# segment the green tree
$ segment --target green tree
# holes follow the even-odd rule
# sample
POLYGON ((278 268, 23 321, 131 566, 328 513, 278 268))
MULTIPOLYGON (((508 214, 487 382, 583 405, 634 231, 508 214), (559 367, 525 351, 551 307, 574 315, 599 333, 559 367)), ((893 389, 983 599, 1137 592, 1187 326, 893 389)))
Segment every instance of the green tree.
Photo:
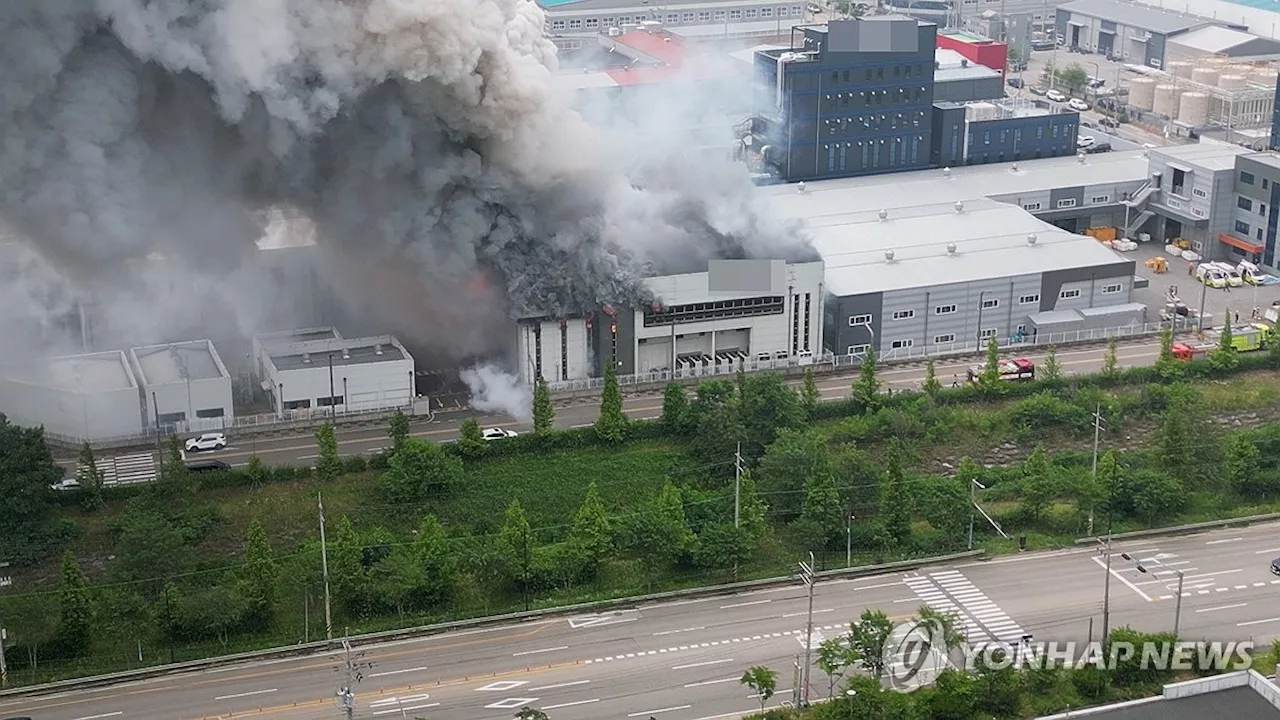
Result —
POLYGON ((936 478, 925 488, 921 498, 921 511, 928 523, 952 544, 957 543, 964 538, 969 516, 969 505, 968 490, 960 476, 959 470, 954 478, 944 477, 936 478))
POLYGON ((1155 366, 1157 373, 1167 381, 1180 377, 1183 371, 1183 364, 1174 357, 1172 349, 1172 331, 1167 328, 1161 328, 1159 335, 1160 347, 1155 366))
POLYGON ((459 436, 456 442, 463 454, 469 457, 475 456, 483 452, 486 446, 486 441, 481 428, 476 418, 468 418, 461 423, 459 430, 459 436))
POLYGON ((673 380, 666 384, 664 391, 661 422, 669 433, 678 433, 685 429, 688 423, 690 410, 687 396, 684 387, 679 383, 673 380))
POLYGON ((926 375, 923 383, 922 388, 926 395, 932 398, 936 399, 942 388, 942 386, 936 375, 935 360, 929 359, 926 364, 926 375))
POLYGON ((509 575, 526 594, 526 605, 533 558, 534 544, 532 529, 521 504, 518 500, 512 500, 505 512, 503 524, 499 532, 499 541, 508 569, 509 575))
POLYGON ((1259 464, 1261 453, 1257 446, 1248 436, 1242 433, 1230 435, 1224 454, 1224 476, 1229 488, 1239 495, 1249 495, 1248 489, 1254 476, 1259 470, 1259 464))
POLYGON ((518 711, 514 715, 515 720, 549 720, 548 715, 541 710, 533 708, 528 706, 524 706, 518 711))
POLYGON ((624 439, 627 419, 622 409, 622 398, 615 367, 613 363, 609 363, 605 373, 601 399, 600 412, 595 424, 596 433, 601 439, 611 442, 620 442, 624 439))
POLYGON ((390 457, 388 469, 381 476, 380 481, 384 489, 398 502, 419 502, 437 494, 447 492, 460 483, 464 475, 463 462, 435 443, 419 438, 409 438, 400 450, 390 457))
POLYGON ((713 523, 705 526, 697 537, 697 541, 692 554, 692 559, 695 566, 706 569, 717 569, 734 568, 750 559, 753 549, 753 539, 743 527, 736 527, 731 523, 713 523))
POLYGON ((1086 71, 1079 65, 1074 63, 1065 68, 1053 71, 1058 83, 1059 84, 1066 87, 1072 91, 1078 92, 1088 85, 1089 77, 1086 71))
POLYGON ((837 537, 844 532, 846 513, 842 505, 838 490, 833 476, 829 474, 821 474, 808 479, 805 484, 805 493, 801 513, 796 525, 809 548, 818 549, 825 548, 837 537))
POLYGON ((876 354, 874 348, 868 348, 866 354, 862 359, 859 369, 859 374, 853 383, 851 389, 851 394, 854 400, 867 412, 874 410, 879 406, 881 384, 877 377, 876 368, 876 354))
POLYGON ((421 520, 411 548, 412 557, 421 572, 421 580, 417 591, 418 599, 424 607, 434 607, 444 603, 449 597, 457 582, 457 564, 454 556, 450 551, 449 540, 443 526, 433 514, 427 514, 421 520))
POLYGON ((936 643, 940 640, 944 646, 944 650, 949 651, 959 647, 966 642, 967 638, 962 628, 958 615, 953 612, 946 612, 940 611, 926 604, 918 607, 917 614, 917 619, 930 624, 938 635, 931 640, 936 643))
POLYGON ((785 518, 793 517, 801 512, 804 487, 809 479, 832 474, 830 453, 824 437, 814 430, 783 430, 768 448, 759 463, 755 477, 762 493, 773 498, 775 510, 785 518))
POLYGON ((843 675, 850 665, 849 653, 844 637, 831 637, 821 642, 817 649, 816 658, 816 665, 828 678, 829 684, 828 695, 829 699, 833 697, 835 684, 843 675))
POLYGON ((857 621, 851 622, 849 633, 845 636, 851 659, 860 662, 863 668, 867 670, 872 678, 878 679, 883 677, 887 660, 884 649, 893 629, 893 623, 884 612, 879 610, 865 609, 857 621))
POLYGON ((186 465, 182 443, 179 437, 175 434, 170 434, 166 442, 166 455, 161 464, 161 481, 158 485, 158 489, 167 494, 189 487, 189 484, 185 482, 189 479, 190 472, 186 465))
POLYGON ((336 480, 341 471, 341 462, 338 455, 338 447, 333 425, 326 423, 315 429, 315 439, 317 447, 317 457, 315 461, 315 473, 318 480, 324 482, 336 480))
POLYGON ((1057 358, 1055 345, 1050 345, 1048 349, 1038 376, 1040 380, 1046 383, 1056 383, 1062 380, 1063 372, 1062 367, 1057 358))
POLYGON ((569 543, 579 557, 583 559, 590 575, 598 579, 600 569, 613 552, 612 527, 603 502, 599 495, 596 484, 593 480, 588 486, 586 495, 576 514, 569 536, 569 543))
POLYGON ((532 408, 534 433, 543 434, 551 430, 554 426, 555 410, 548 384, 543 377, 538 376, 535 382, 533 393, 532 408))
POLYGON ((986 358, 979 379, 979 386, 988 393, 998 392, 1002 389, 999 371, 1000 366, 998 341, 995 336, 991 336, 986 343, 986 358))
POLYGON ((1117 338, 1112 335, 1108 340, 1101 371, 1102 376, 1107 379, 1113 380, 1117 377, 1119 373, 1117 349, 1117 338))
POLYGON ((254 486, 261 485, 266 479, 267 475, 267 471, 261 459, 258 455, 254 454, 249 456, 246 465, 245 474, 254 486))
POLYGON ((1099 457, 1096 475, 1097 479, 1097 492, 1101 498, 1101 504, 1106 513, 1106 522, 1105 527, 1110 528, 1113 523, 1115 516, 1117 493, 1122 482, 1121 471, 1114 451, 1108 450, 1099 457))
POLYGON ((741 405, 734 384, 723 380, 700 382, 690 407, 688 430, 690 430, 690 453, 695 461, 701 464, 723 467, 725 473, 732 472, 731 465, 725 465, 725 460, 732 457, 737 450, 742 434, 740 414, 741 405))
POLYGON ((1197 400, 1193 390, 1181 383, 1170 387, 1165 409, 1156 432, 1155 443, 1159 451, 1157 460, 1170 474, 1183 479, 1193 476, 1198 464, 1204 460, 1196 449, 1203 446, 1203 439, 1198 431, 1197 400))
POLYGON ((17 558, 17 552, 21 549, 35 550, 37 539, 45 534, 53 505, 50 485, 62 478, 64 471, 55 464, 45 441, 43 428, 25 428, 12 423, 0 412, 0 497, 4 498, 4 520, 0 525, 0 556, 17 558))
POLYGON ((812 367, 806 367, 800 394, 801 405, 807 415, 812 417, 816 410, 819 402, 821 401, 821 394, 814 377, 812 367))
POLYGON ((182 606, 183 598, 181 591, 174 582, 167 582, 163 587, 159 596, 153 608, 153 612, 163 633, 168 640, 173 640, 179 635, 181 626, 179 610, 182 606))
POLYGON ((261 628, 270 624, 276 606, 279 570, 265 530, 258 520, 254 519, 248 529, 244 559, 244 563, 240 569, 240 593, 246 602, 247 615, 261 628))
POLYGON ((760 495, 750 470, 744 470, 739 481, 739 519, 742 527, 758 544, 769 536, 769 527, 766 519, 769 508, 760 495))
POLYGON ((973 717, 978 707, 978 696, 975 686, 975 675, 949 668, 937 674, 931 693, 925 699, 928 717, 952 720, 960 720, 973 717))
POLYGON ((746 376, 742 381, 742 393, 739 399, 739 416, 741 424, 741 438, 744 453, 749 457, 758 457, 776 438, 780 431, 798 429, 805 425, 807 416, 794 389, 784 383, 782 376, 778 373, 764 372, 746 376))
POLYGON ((410 423, 409 419, 402 410, 397 409, 390 420, 388 434, 392 444, 391 449, 394 453, 399 450, 410 436, 410 423))
POLYGON ((93 621, 93 600, 88 581, 70 550, 63 554, 58 590, 59 609, 58 639, 65 651, 78 656, 88 651, 92 639, 93 621))
POLYGON ((777 686, 777 672, 765 666, 754 666, 746 670, 741 678, 740 683, 752 689, 760 703, 762 713, 767 702, 775 694, 777 686))
POLYGON ((1268 366, 1272 369, 1280 369, 1280 333, 1274 332, 1266 341, 1267 356, 1268 366))
POLYGON ((1038 522, 1044 512, 1058 495, 1060 488, 1056 472, 1042 446, 1037 445, 1033 452, 1022 464, 1020 483, 1020 506, 1031 522, 1038 522))
POLYGON ((1210 353, 1208 360, 1212 368, 1221 372, 1233 370, 1238 366, 1239 360, 1233 334, 1231 311, 1227 310, 1225 314, 1225 320, 1220 332, 1218 347, 1210 353))
POLYGON ((895 441, 888 451, 887 467, 882 484, 880 505, 885 531, 898 545, 904 543, 909 539, 911 531, 911 519, 913 508, 913 496, 907 485, 903 469, 902 447, 895 441))
POLYGON ((364 550, 360 539, 348 517, 343 516, 340 520, 335 534, 327 550, 332 594, 340 609, 349 617, 355 618, 364 612, 367 599, 366 591, 368 576, 364 561, 364 550))
POLYGON ((654 573, 676 562, 692 550, 696 539, 689 526, 685 512, 682 495, 678 487, 668 480, 664 484, 652 506, 644 512, 628 517, 622 534, 624 547, 639 560, 645 571, 647 580, 651 581, 654 573))
POLYGON ((92 509, 100 508, 104 504, 103 489, 106 473, 98 464, 91 446, 86 441, 79 451, 76 477, 77 481, 86 494, 86 506, 92 509))

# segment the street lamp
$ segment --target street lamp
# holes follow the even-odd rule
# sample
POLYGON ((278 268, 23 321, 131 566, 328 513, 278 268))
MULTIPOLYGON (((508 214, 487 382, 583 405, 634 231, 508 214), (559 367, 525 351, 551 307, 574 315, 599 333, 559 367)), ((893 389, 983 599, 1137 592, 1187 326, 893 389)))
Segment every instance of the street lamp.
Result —
MULTIPOLYGON (((856 690, 852 689, 847 689, 845 692, 846 697, 851 700, 858 694, 856 690)), ((854 704, 850 701, 850 706, 849 716, 851 720, 853 719, 854 715, 854 704)))
POLYGON ((847 531, 846 562, 846 567, 851 567, 851 555, 852 525, 856 517, 853 513, 848 516, 847 531))
POLYGON ((976 502, 976 491, 979 489, 986 490, 986 486, 980 483, 975 479, 971 479, 970 494, 970 513, 967 548, 973 550, 973 542, 976 502))
MULTIPOLYGON (((1176 641, 1178 635, 1180 624, 1180 617, 1185 577, 1185 572, 1174 568, 1166 568, 1178 576, 1178 584, 1176 597, 1175 614, 1173 633, 1176 641)), ((1132 562, 1137 570, 1141 573, 1148 574, 1147 568, 1126 553, 1122 553, 1123 558, 1132 562)))

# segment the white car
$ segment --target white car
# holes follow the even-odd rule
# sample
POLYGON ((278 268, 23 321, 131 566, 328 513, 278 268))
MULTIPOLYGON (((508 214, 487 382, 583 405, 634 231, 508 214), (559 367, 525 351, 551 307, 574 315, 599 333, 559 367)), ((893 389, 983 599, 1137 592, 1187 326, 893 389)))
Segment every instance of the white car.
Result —
POLYGON ((1094 137, 1085 135, 1078 136, 1077 144, 1078 148, 1084 149, 1093 146, 1096 142, 1094 137))
POLYGON ((1049 90, 1045 96, 1047 99, 1055 102, 1062 102, 1067 100, 1067 96, 1058 90, 1049 90))
POLYGON ((1073 98, 1068 101, 1068 107, 1079 112, 1084 112, 1089 110, 1090 106, 1084 101, 1077 98, 1073 98))
POLYGON ((486 428, 482 430, 482 437, 487 441, 498 440, 508 438, 515 437, 519 434, 514 431, 501 428, 486 428))
POLYGON ((225 435, 219 432, 213 433, 206 433, 194 438, 188 439, 185 444, 186 451, 209 451, 222 449, 226 447, 227 443, 225 435))
POLYGON ((76 478, 65 478, 49 486, 54 490, 72 490, 80 488, 80 484, 76 478))

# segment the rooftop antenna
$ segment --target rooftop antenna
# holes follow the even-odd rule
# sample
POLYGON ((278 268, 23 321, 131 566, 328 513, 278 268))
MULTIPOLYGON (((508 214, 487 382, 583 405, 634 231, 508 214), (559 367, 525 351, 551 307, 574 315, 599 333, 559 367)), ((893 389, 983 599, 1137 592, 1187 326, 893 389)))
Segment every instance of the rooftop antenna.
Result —
POLYGON ((1038 236, 1034 233, 1030 233, 1032 234, 1028 234, 1026 239, 1029 246, 1035 246, 1038 241, 1038 236))
POLYGON ((887 221, 889 214, 887 209, 882 209, 878 211, 878 217, 880 221, 887 221))
POLYGON ((890 249, 885 251, 884 255, 887 263, 894 263, 895 254, 894 250, 890 249))
POLYGON ((955 256, 957 253, 957 245, 954 243, 949 243, 946 248, 948 255, 955 256))
POLYGON ((956 201, 954 205, 955 212, 958 214, 962 214, 964 211, 964 205, 963 201, 956 201))

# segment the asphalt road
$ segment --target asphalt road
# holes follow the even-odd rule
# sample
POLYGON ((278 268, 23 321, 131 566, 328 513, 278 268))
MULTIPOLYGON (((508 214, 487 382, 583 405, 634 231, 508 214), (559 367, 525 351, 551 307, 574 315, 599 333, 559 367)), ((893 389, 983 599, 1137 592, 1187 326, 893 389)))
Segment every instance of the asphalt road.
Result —
MULTIPOLYGON (((294 465, 313 462, 317 455, 313 437, 309 434, 273 438, 237 437, 229 432, 229 446, 221 451, 202 453, 200 457, 216 458, 235 466, 245 465, 249 457, 256 454, 267 465, 294 465)), ((483 415, 465 411, 439 414, 434 422, 415 426, 413 435, 439 441, 456 439, 460 425, 467 417, 476 417, 483 427, 503 427, 522 432, 530 430, 530 426, 500 415, 483 415)), ((337 432, 340 455, 370 454, 385 448, 389 443, 385 430, 374 428, 339 428, 337 432)), ((1062 349, 1057 354, 1065 373, 1086 373, 1100 370, 1106 350, 1102 346, 1083 349, 1062 349)), ((555 426, 561 428, 585 427, 593 423, 598 415, 598 399, 583 399, 557 408, 555 426)), ((924 363, 913 363, 908 365, 886 366, 878 375, 886 387, 894 390, 919 389, 925 376, 924 363)), ((1118 363, 1123 367, 1147 365, 1153 363, 1158 355, 1158 341, 1153 338, 1138 343, 1119 346, 1118 363)), ((632 418, 654 418, 661 415, 661 395, 624 397, 624 411, 632 418)), ((818 385, 825 401, 848 397, 852 375, 818 377, 818 385)), ((970 361, 942 361, 936 363, 936 374, 944 385, 963 381, 970 361)), ((1043 362, 1043 351, 1025 355, 1038 363, 1043 362)), ((145 460, 147 453, 132 453, 128 457, 145 460)), ((63 465, 73 469, 75 460, 68 460, 63 465)), ((789 383, 798 387, 800 380, 794 380, 789 383)))
MULTIPOLYGON (((557 720, 597 720, 603 717, 681 720, 739 717, 760 706, 738 679, 746 667, 765 663, 779 672, 779 691, 770 706, 790 697, 794 664, 803 651, 806 598, 804 586, 797 585, 723 596, 643 605, 614 613, 544 620, 459 632, 365 648, 359 662, 368 663, 355 696, 355 716, 473 720, 508 719, 522 705, 541 708, 557 720)), ((839 633, 868 606, 903 620, 924 603, 959 613, 971 642, 1018 639, 1024 632, 1043 642, 1086 642, 1092 619, 1095 639, 1100 633, 1105 567, 1094 548, 1029 554, 859 579, 820 582, 814 600, 815 643, 839 633)), ((1264 642, 1280 634, 1280 580, 1269 573, 1269 561, 1280 553, 1280 525, 1270 525, 1115 544, 1149 568, 1144 575, 1116 554, 1111 583, 1112 625, 1152 631, 1172 629, 1178 570, 1185 575, 1180 634, 1187 639, 1264 642)), ((339 718, 333 695, 343 681, 341 653, 249 664, 37 698, 0 701, 0 716, 28 716, 38 720, 174 720, 251 715, 296 718, 339 718)), ((811 698, 826 696, 828 681, 815 667, 811 676, 811 698)))

